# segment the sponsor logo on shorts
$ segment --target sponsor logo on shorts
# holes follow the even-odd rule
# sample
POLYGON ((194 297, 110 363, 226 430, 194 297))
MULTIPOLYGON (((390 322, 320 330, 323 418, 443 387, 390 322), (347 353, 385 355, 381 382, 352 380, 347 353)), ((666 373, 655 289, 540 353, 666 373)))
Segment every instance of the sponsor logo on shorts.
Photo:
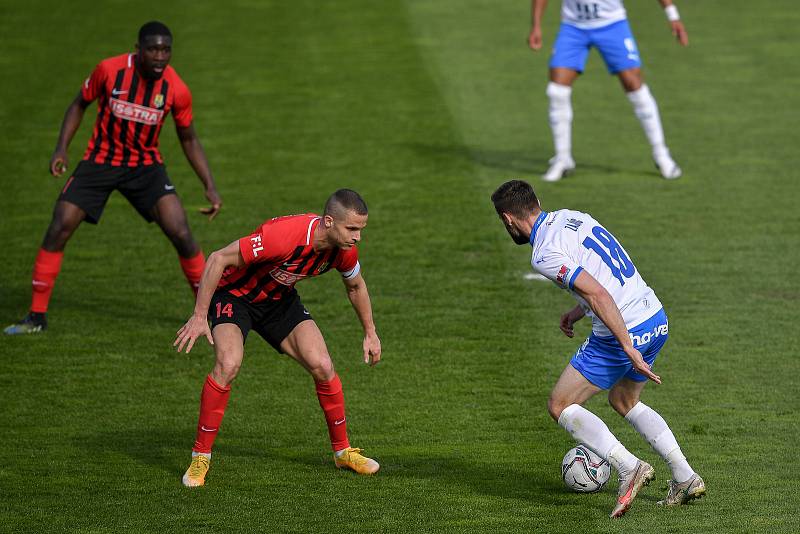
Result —
POLYGON ((155 109, 140 105, 120 100, 113 97, 109 99, 109 104, 113 113, 117 118, 141 123, 146 125, 155 126, 160 122, 164 114, 163 110, 155 109))
POLYGON ((639 59, 638 51, 634 40, 630 38, 624 38, 624 44, 628 51, 627 57, 631 60, 638 61, 639 59))
POLYGON ((562 265, 556 277, 556 282, 563 286, 568 277, 570 270, 566 265, 562 265))
POLYGON ((641 346, 649 343, 659 337, 668 335, 668 324, 664 323, 655 327, 652 332, 645 332, 640 335, 636 335, 632 333, 628 333, 634 346, 641 346))

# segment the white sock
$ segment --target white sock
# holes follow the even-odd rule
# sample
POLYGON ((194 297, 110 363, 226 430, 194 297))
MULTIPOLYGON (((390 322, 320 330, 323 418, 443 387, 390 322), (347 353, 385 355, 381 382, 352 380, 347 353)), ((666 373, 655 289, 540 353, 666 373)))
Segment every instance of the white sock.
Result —
POLYGON ((200 452, 192 451, 192 458, 193 458, 199 455, 202 455, 208 458, 209 459, 211 459, 212 453, 204 453, 200 452))
POLYGON ((639 401, 624 417, 667 463, 671 470, 673 479, 679 483, 684 482, 690 478, 694 473, 681 451, 676 439, 664 419, 656 411, 639 401))
POLYGON ((546 93, 549 98, 549 120, 554 141, 555 155, 558 159, 572 160, 571 149, 571 125, 573 114, 571 103, 571 87, 550 82, 547 85, 546 93))
POLYGON ((558 420, 559 425, 563 427, 577 442, 585 444, 594 452, 609 462, 621 475, 635 469, 638 459, 625 448, 610 431, 603 421, 591 412, 579 405, 573 404, 563 410, 558 420))
POLYGON ((638 90, 627 93, 627 96, 633 107, 635 114, 639 120, 644 130, 646 137, 651 145, 654 157, 664 156, 668 154, 668 150, 665 144, 665 139, 659 113, 657 104, 647 85, 643 84, 638 90))

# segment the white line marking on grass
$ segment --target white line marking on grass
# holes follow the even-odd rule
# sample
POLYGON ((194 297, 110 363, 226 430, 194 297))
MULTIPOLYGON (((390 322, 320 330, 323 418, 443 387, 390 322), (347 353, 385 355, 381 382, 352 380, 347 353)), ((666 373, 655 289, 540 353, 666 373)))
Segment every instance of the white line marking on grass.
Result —
POLYGON ((523 279, 528 280, 544 281, 548 281, 548 278, 543 275, 536 273, 526 273, 523 275, 523 279))

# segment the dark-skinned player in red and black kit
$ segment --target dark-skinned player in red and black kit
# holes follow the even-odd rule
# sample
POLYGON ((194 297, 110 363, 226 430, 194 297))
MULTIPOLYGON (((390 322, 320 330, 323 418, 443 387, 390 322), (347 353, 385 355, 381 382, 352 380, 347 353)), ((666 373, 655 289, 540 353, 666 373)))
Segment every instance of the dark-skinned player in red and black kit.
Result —
POLYGON ((367 221, 367 206, 355 190, 340 189, 328 198, 322 217, 311 213, 274 218, 264 223, 254 232, 210 254, 201 280, 193 315, 179 331, 175 345, 189 353, 196 339, 205 336, 215 349, 216 362, 202 389, 199 418, 191 463, 183 477, 183 484, 191 488, 204 485, 211 458, 211 449, 220 427, 230 394, 231 383, 237 375, 244 356, 244 344, 249 330, 254 330, 277 350, 296 360, 314 379, 317 396, 327 424, 336 467, 350 469, 360 474, 370 475, 378 471, 379 463, 361 455, 361 449, 350 447, 347 431, 342 383, 336 373, 321 332, 301 301, 294 287, 297 282, 336 269, 341 275, 350 301, 364 329, 363 350, 364 362, 374 366, 381 359, 381 344, 376 332, 368 290, 361 273, 357 245, 367 221))
POLYGON ((157 223, 177 250, 181 267, 189 283, 195 291, 205 264, 203 253, 191 234, 184 209, 166 172, 158 146, 159 135, 167 115, 172 113, 182 148, 193 169, 204 185, 206 196, 211 206, 200 211, 213 219, 222 205, 203 149, 193 127, 191 92, 170 65, 172 36, 166 25, 154 21, 141 26, 135 52, 106 59, 99 63, 66 111, 49 169, 55 177, 62 176, 68 168, 67 149, 80 124, 86 109, 95 99, 99 102, 95 127, 82 160, 66 181, 54 208, 52 219, 35 260, 32 279, 33 291, 30 313, 18 323, 7 327, 3 332, 10 335, 43 332, 47 327, 46 314, 54 284, 60 270, 65 246, 82 221, 98 224, 109 195, 116 189, 124 195, 146 221, 157 223))

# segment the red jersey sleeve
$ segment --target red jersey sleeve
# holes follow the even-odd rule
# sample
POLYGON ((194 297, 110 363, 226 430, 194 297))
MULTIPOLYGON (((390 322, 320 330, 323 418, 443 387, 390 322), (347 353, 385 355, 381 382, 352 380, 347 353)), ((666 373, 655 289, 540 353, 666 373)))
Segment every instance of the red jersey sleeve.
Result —
POLYGON ((85 81, 81 88, 81 96, 84 101, 91 102, 105 93, 105 86, 107 79, 107 71, 102 62, 97 65, 92 73, 85 81))
POLYGON ((283 257, 283 252, 280 245, 281 241, 274 230, 272 225, 265 223, 260 226, 256 231, 249 235, 239 239, 239 250, 246 264, 275 261, 279 261, 283 257))
POLYGON ((174 120, 178 127, 185 128, 191 125, 193 119, 192 104, 192 95, 187 85, 181 79, 176 85, 172 111, 174 120))
POLYGON ((355 246, 347 250, 345 250, 338 256, 335 267, 341 273, 344 278, 349 279, 353 278, 359 274, 360 270, 360 264, 358 260, 358 250, 355 246))

